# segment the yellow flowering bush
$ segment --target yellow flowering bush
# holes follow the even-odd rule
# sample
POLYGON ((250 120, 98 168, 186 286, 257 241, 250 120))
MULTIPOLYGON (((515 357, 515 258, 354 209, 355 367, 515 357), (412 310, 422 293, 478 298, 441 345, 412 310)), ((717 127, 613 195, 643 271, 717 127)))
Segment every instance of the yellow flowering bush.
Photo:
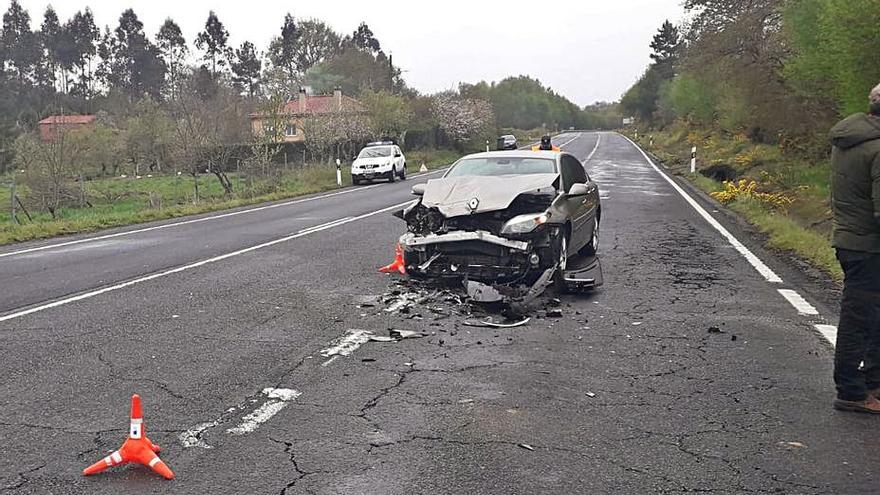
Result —
POLYGON ((711 196, 722 203, 727 204, 740 199, 752 199, 769 206, 776 208, 783 208, 790 205, 795 201, 792 198, 782 193, 774 193, 760 192, 758 189, 759 185, 755 180, 743 179, 738 181, 724 181, 722 190, 711 193, 711 196))

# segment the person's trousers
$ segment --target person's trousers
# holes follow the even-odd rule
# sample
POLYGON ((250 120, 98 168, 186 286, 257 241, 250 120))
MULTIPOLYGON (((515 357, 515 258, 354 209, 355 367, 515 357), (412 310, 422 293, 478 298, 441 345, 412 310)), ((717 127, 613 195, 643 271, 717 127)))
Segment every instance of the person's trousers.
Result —
POLYGON ((835 352, 834 375, 838 399, 853 401, 865 400, 868 390, 880 388, 880 254, 876 254, 838 249, 837 255, 845 274, 844 286, 835 352))

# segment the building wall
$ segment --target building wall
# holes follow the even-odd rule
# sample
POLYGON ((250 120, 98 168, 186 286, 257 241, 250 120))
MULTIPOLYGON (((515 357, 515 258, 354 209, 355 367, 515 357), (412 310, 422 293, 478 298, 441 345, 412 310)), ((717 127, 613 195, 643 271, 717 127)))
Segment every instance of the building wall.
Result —
MULTIPOLYGON (((302 121, 298 118, 291 118, 282 122, 284 122, 285 129, 282 130, 283 136, 282 142, 301 142, 305 140, 305 135, 303 131, 302 121)), ((256 117, 252 117, 251 122, 252 132, 257 136, 265 136, 264 127, 268 123, 268 119, 256 117)))

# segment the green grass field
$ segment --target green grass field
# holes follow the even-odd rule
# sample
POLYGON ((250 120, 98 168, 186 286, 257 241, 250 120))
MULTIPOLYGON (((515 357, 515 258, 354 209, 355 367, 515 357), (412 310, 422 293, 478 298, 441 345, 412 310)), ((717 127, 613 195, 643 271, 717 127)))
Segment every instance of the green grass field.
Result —
MULTIPOLYGON (((155 175, 151 177, 116 177, 89 181, 84 184, 85 197, 92 207, 80 207, 77 200, 56 212, 56 218, 39 208, 39 203, 19 181, 17 192, 23 199, 32 217, 31 221, 19 210, 17 216, 21 224, 14 224, 11 219, 10 190, 11 176, 0 176, 0 245, 67 234, 85 232, 231 208, 337 189, 335 167, 325 165, 304 167, 285 171, 273 180, 264 177, 228 174, 233 186, 233 193, 227 196, 214 174, 202 174, 195 179, 189 175, 155 175), (198 200, 195 193, 196 185, 198 181, 198 200)), ((421 162, 432 170, 448 165, 459 157, 453 150, 421 150, 407 153, 408 170, 412 174, 417 173, 421 162)), ((348 186, 351 182, 347 167, 343 167, 343 185, 348 186)), ((82 192, 78 183, 71 183, 69 187, 76 197, 82 192)))

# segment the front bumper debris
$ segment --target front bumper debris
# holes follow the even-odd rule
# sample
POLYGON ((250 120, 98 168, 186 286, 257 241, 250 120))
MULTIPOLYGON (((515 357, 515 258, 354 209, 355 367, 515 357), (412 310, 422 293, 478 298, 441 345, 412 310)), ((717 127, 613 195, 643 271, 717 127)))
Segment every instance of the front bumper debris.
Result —
POLYGON ((422 236, 418 236, 412 233, 405 234, 400 238, 400 242, 404 247, 415 248, 423 246, 447 243, 469 241, 480 241, 505 247, 519 251, 526 252, 531 248, 529 242, 512 240, 497 236, 488 232, 482 231, 475 231, 471 232, 461 231, 457 231, 444 234, 430 234, 422 236))

